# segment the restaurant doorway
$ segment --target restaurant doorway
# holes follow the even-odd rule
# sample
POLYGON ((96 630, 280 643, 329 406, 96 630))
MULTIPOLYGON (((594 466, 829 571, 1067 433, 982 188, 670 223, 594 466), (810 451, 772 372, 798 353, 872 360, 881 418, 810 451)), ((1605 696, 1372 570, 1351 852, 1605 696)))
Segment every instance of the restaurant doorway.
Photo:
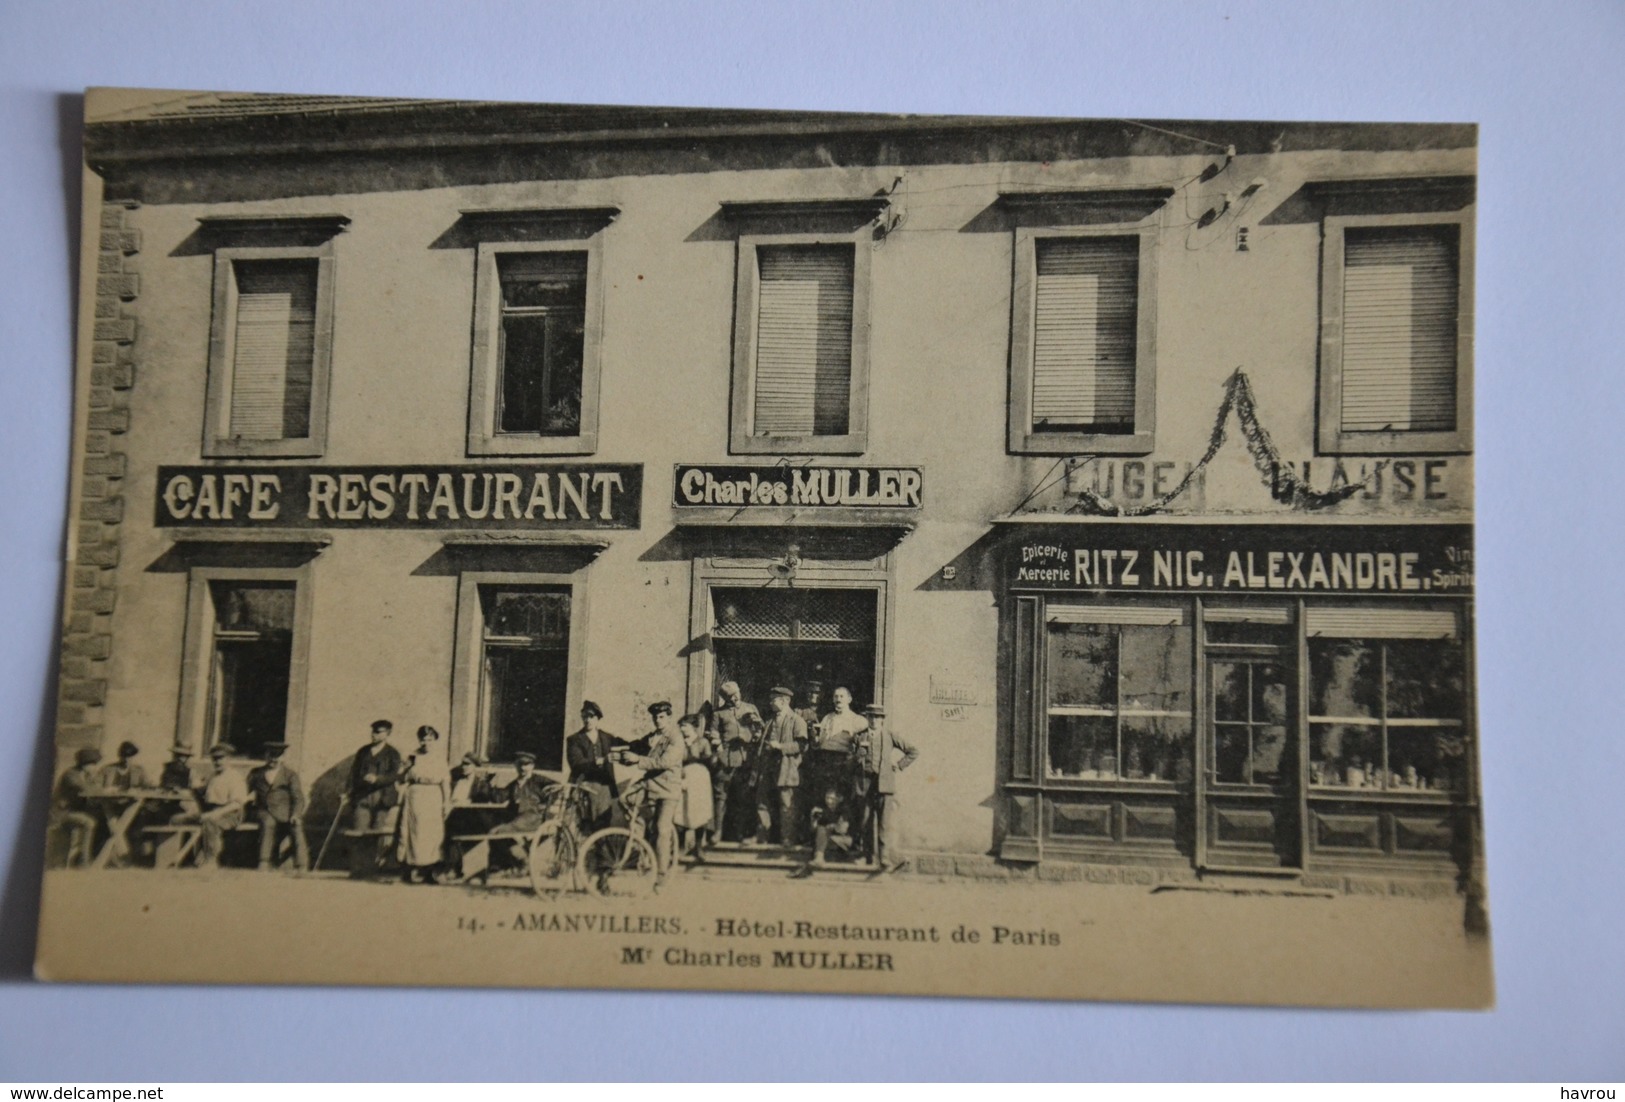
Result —
MULTIPOLYGON (((849 589, 826 587, 715 587, 711 588, 713 664, 709 698, 715 700, 718 686, 730 680, 738 683, 744 700, 757 706, 767 717, 769 693, 779 685, 794 691, 793 707, 801 709, 809 706, 809 687, 816 682, 823 690, 817 709, 820 716, 832 710, 831 700, 836 686, 850 690, 855 711, 874 701, 876 684, 879 594, 875 588, 849 589)), ((723 836, 730 839, 748 833, 754 808, 729 806, 729 823, 723 825, 723 836)))

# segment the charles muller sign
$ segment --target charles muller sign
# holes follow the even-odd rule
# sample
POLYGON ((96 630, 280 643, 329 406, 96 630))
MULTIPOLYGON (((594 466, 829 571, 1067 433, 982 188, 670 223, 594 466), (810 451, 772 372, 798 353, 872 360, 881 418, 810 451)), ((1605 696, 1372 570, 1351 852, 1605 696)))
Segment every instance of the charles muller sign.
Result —
POLYGON ((155 508, 158 527, 219 528, 536 529, 637 529, 641 522, 642 466, 635 464, 520 464, 500 466, 321 467, 309 466, 222 467, 162 466, 158 472, 155 508))
POLYGON ((698 465, 678 464, 674 471, 673 505, 686 508, 839 508, 917 510, 922 507, 923 479, 918 467, 698 465))

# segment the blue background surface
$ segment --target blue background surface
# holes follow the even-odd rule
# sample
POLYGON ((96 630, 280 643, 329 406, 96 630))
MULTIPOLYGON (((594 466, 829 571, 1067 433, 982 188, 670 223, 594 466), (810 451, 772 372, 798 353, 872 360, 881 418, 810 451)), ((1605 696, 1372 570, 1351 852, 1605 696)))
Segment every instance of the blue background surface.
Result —
POLYGON ((1622 398, 1620 341, 1625 175, 1625 5, 1613 0, 1530 3, 901 3, 396 3, 290 0, 259 4, 10 0, 0 6, 0 754, 0 1081, 532 1078, 1557 1079, 1625 1079, 1625 869, 1620 842, 1625 758, 1620 722, 1622 398), (1481 693, 1490 885, 1500 1003, 1495 1013, 1379 1013, 932 1000, 622 994, 48 987, 30 981, 66 495, 80 90, 88 84, 580 102, 1163 118, 1478 121, 1481 125, 1477 387, 1481 693))

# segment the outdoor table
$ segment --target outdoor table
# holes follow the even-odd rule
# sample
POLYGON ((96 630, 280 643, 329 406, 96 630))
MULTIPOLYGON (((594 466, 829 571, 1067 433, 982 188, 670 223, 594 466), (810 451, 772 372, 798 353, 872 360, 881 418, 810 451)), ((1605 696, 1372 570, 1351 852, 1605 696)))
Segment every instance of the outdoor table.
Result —
POLYGON ((86 794, 93 800, 109 807, 108 819, 109 836, 91 863, 91 868, 105 868, 114 857, 135 852, 129 832, 147 802, 171 801, 182 804, 195 798, 193 793, 185 789, 147 787, 126 789, 97 789, 86 794), (115 813, 111 813, 111 806, 125 804, 115 813))

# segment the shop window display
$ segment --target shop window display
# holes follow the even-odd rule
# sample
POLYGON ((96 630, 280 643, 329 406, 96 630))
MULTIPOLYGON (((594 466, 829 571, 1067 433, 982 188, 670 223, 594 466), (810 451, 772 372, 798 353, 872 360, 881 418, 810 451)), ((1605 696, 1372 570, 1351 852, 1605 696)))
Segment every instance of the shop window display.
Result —
POLYGON ((1457 640, 1313 639, 1309 640, 1311 707, 1311 784, 1324 788, 1447 793, 1460 790, 1465 781, 1465 677, 1462 647, 1457 640))
POLYGON ((1189 782, 1191 775, 1191 719, 1189 686, 1192 641, 1190 628, 1177 625, 1146 626, 1103 623, 1055 623, 1048 628, 1047 776, 1052 779, 1076 780, 1189 782))

